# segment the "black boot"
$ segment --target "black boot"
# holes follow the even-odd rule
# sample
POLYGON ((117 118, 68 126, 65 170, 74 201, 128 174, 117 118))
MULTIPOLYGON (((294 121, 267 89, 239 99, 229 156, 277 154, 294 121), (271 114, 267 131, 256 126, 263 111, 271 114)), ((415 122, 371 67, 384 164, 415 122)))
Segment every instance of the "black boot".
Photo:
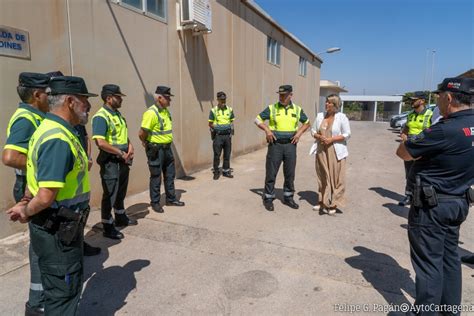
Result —
POLYGON ((463 263, 474 264, 474 255, 472 255, 468 256, 470 255, 461 257, 461 260, 463 263))
POLYGON ((214 180, 218 180, 220 176, 221 175, 217 172, 214 172, 213 179, 214 180))
POLYGON ((137 225, 138 224, 137 220, 129 218, 125 213, 121 214, 119 214, 115 213, 115 226, 120 227, 124 227, 128 226, 137 225))
POLYGON ((30 306, 28 302, 25 305, 25 316, 40 316, 44 315, 44 307, 36 307, 34 308, 30 306))
POLYGON ((269 199, 265 200, 264 198, 263 203, 264 206, 267 211, 274 211, 273 199, 269 199))
POLYGON ((234 177, 231 173, 230 171, 226 171, 228 172, 223 172, 223 176, 229 178, 233 178, 234 177))
POLYGON ((107 224, 103 223, 103 229, 104 227, 103 236, 105 237, 113 239, 123 239, 124 237, 124 235, 119 231, 115 228, 114 224, 107 224))
POLYGON ((291 196, 290 198, 284 198, 284 199, 283 203, 294 209, 298 209, 299 207, 299 206, 294 200, 291 196))

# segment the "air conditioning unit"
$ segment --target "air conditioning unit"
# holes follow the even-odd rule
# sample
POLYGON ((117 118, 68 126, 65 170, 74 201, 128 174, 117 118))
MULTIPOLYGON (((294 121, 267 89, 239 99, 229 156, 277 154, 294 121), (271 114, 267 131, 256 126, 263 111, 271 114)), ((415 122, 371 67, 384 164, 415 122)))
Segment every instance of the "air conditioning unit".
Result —
POLYGON ((211 5, 209 0, 181 0, 180 10, 181 12, 180 21, 181 19, 181 29, 192 29, 194 33, 211 33, 212 22, 211 5))

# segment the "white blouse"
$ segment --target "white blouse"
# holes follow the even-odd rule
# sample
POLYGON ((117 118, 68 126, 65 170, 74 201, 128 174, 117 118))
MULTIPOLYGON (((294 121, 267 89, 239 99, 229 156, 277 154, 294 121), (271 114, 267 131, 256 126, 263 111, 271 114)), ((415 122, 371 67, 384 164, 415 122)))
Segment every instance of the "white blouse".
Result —
MULTIPOLYGON (((350 137, 351 133, 350 128, 349 121, 346 115, 342 113, 338 112, 335 115, 331 133, 333 137, 341 135, 344 137, 344 141, 338 141, 333 143, 335 148, 336 156, 338 161, 343 159, 348 156, 347 141, 350 137)), ((321 112, 317 114, 316 119, 311 129, 311 134, 314 138, 314 134, 319 133, 321 129, 321 123, 323 122, 326 112, 321 112)), ((317 151, 318 142, 316 139, 310 150, 310 155, 314 155, 317 151)))

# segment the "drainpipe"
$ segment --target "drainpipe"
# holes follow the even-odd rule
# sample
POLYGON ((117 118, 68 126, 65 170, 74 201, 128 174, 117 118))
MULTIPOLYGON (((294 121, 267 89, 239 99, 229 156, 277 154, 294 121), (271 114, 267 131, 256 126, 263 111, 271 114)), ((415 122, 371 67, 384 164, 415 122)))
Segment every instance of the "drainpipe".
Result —
POLYGON ((74 64, 72 46, 72 37, 71 28, 70 15, 70 11, 69 0, 66 0, 67 18, 68 27, 69 47, 70 68, 71 75, 74 75, 74 64))

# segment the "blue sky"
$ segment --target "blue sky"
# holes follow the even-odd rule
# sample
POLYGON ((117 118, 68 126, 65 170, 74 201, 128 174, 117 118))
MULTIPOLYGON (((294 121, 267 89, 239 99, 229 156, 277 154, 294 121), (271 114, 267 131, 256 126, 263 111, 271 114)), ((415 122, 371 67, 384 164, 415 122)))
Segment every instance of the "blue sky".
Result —
POLYGON ((399 94, 416 90, 428 89, 431 76, 433 49, 434 51, 434 70, 431 89, 445 77, 456 76, 474 67, 474 0, 290 0, 256 0, 256 2, 282 26, 297 37, 316 53, 335 46, 343 48, 341 52, 322 55, 324 62, 321 68, 321 79, 338 80, 349 90, 349 94, 377 95, 384 94, 399 94))

